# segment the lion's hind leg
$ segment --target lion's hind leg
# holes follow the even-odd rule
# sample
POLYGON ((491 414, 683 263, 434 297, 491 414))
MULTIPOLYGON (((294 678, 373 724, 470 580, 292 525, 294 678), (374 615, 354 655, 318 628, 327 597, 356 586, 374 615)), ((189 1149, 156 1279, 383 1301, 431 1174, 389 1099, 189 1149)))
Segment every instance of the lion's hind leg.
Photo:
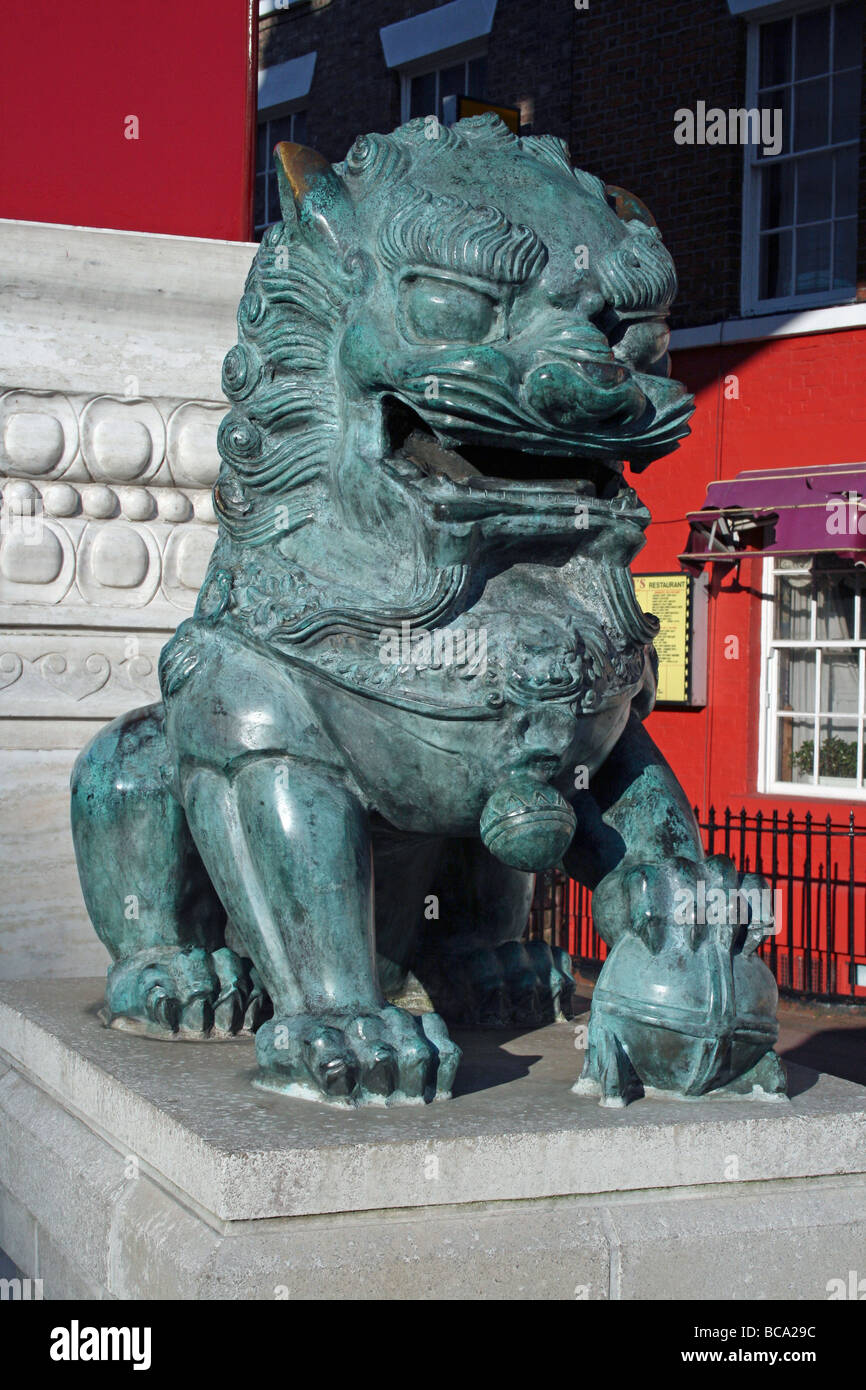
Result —
POLYGON ((435 905, 435 917, 424 922, 412 968, 447 1024, 496 1028, 518 1027, 533 1028, 571 1018, 574 980, 568 953, 541 941, 523 941, 532 898, 534 877, 497 861, 479 840, 454 838, 444 842, 435 875, 428 890, 435 905))
POLYGON ((102 730, 78 758, 72 775, 72 826, 77 862, 86 905, 97 933, 111 955, 103 1019, 113 1027, 165 1036, 196 1037, 230 1035, 257 1024, 268 1005, 248 964, 225 945, 225 914, 194 845, 183 809, 171 791, 170 760, 164 734, 162 705, 154 705, 124 715, 102 730))

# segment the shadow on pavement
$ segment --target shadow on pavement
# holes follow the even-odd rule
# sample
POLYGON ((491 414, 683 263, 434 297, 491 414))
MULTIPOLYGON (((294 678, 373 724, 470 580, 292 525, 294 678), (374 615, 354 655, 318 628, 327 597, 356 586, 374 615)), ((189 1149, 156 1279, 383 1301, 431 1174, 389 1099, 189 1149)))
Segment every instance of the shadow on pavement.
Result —
POLYGON ((866 1023, 861 1027, 833 1028, 821 1028, 789 1045, 783 1034, 777 1050, 785 1062, 792 1062, 866 1086, 866 1023))

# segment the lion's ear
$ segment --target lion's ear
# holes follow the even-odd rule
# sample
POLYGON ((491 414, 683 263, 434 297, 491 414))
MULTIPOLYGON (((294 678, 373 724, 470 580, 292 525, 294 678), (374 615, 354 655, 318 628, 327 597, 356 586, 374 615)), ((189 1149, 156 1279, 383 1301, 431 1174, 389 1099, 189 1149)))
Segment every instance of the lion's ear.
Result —
POLYGON ((279 142, 274 150, 281 208, 284 220, 291 226, 296 223, 314 238, 322 238, 333 252, 344 255, 350 240, 354 214, 351 201, 339 177, 325 158, 313 149, 290 142, 279 142))

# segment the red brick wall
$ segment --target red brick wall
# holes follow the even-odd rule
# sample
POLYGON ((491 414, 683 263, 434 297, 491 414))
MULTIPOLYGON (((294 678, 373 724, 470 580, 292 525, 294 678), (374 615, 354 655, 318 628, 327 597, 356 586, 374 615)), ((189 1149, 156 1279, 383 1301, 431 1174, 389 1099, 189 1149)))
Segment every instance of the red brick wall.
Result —
MULTIPOLYGON (((652 208, 677 265, 681 289, 672 319, 673 326, 699 325, 739 315, 743 149, 739 146, 680 146, 674 143, 674 111, 700 101, 727 109, 745 102, 746 23, 731 17, 724 0, 591 0, 587 10, 575 10, 573 0, 544 0, 544 4, 499 0, 488 48, 488 99, 512 107, 531 97, 534 106, 533 131, 566 137, 576 163, 639 194, 652 208)), ((308 115, 309 140, 331 159, 341 159, 357 133, 391 128, 400 120, 399 79, 385 67, 378 27, 439 6, 445 0, 304 0, 260 22, 261 59, 265 66, 316 49, 318 56, 308 115)), ((866 160, 861 160, 861 224, 866 224, 866 160)), ((861 237, 861 297, 866 298, 866 237, 861 237)), ((864 83, 863 114, 866 149, 866 87, 864 83)))
MULTIPOLYGON (((400 120, 400 85, 398 75, 386 68, 379 28, 437 7, 449 0, 370 0, 362 5, 355 0, 310 0, 266 17, 260 22, 260 63, 266 67, 316 49, 318 57, 308 111, 308 138, 328 159, 341 160, 357 134, 392 129, 400 120)), ((570 126, 570 47, 575 14, 571 0, 545 0, 543 10, 518 0, 499 0, 488 50, 488 98, 498 104, 516 107, 525 96, 534 99, 534 129, 568 137, 570 126)))

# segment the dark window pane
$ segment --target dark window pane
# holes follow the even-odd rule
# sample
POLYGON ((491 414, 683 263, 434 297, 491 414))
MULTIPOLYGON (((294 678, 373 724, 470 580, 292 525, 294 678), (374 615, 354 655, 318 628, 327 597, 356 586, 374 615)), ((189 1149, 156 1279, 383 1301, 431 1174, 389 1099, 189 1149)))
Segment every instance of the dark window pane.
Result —
POLYGON ((280 220, 281 212, 280 210, 277 177, 275 172, 270 172, 267 177, 268 204, 267 209, 267 221, 270 223, 280 220))
POLYGON ((780 711, 792 711, 802 714, 814 712, 816 660, 814 652, 793 650, 779 649, 778 656, 779 665, 778 706, 780 711))
POLYGON ((256 146, 256 172, 262 172, 266 168, 268 155, 268 123, 265 121, 259 123, 257 127, 256 146))
POLYGON ((819 781, 838 785, 840 779, 853 782, 857 775, 857 724, 837 719, 820 719, 819 724, 819 781))
POLYGON ((292 115, 287 115, 270 121, 269 152, 272 164, 274 146, 281 141, 289 141, 293 140, 292 131, 292 115))
POLYGON ((798 15, 796 19, 796 42, 795 75, 798 79, 828 72, 830 65, 830 8, 798 15))
POLYGON ((468 78, 466 95, 470 95, 477 98, 483 98, 486 94, 486 81, 487 59, 485 55, 468 61, 468 78))
POLYGON ((857 239, 857 219, 852 217, 835 224, 834 243, 834 264, 833 287, 854 289, 856 273, 857 239))
POLYGON ((862 48, 862 0, 849 0, 849 3, 837 5, 835 16, 834 67, 837 69, 851 65, 859 65, 862 48))
POLYGON ((254 192, 254 205, 253 218, 254 224, 258 229, 266 223, 265 186, 265 175, 260 174, 255 177, 254 192))
POLYGON ((846 574, 819 574, 816 583, 816 604, 817 616, 816 635, 819 640, 850 641, 854 635, 855 587, 846 574))
POLYGON ((790 295, 791 282, 792 233, 789 231, 761 236, 760 278, 760 298, 771 299, 790 295))
POLYGON ((410 90, 410 116, 414 117, 435 114, 436 96, 436 73, 428 73, 411 79, 410 90))
POLYGON ((814 293, 828 289, 830 285, 831 223, 827 222, 799 229, 797 233, 796 293, 802 294, 814 293))
POLYGON ((305 143, 307 139, 307 114, 305 110, 294 113, 292 128, 292 138, 294 142, 301 144, 305 143))
POLYGON ((857 200, 858 162, 858 150, 853 146, 839 152, 835 157, 835 213, 837 217, 856 214, 857 200))
POLYGON ((791 20, 785 19, 769 24, 762 25, 760 31, 760 65, 759 82, 762 87, 789 81, 791 77, 791 20))
POLYGON ((813 582, 810 574, 795 574, 788 577, 778 575, 776 580, 774 613, 775 621, 774 636, 782 640, 806 641, 811 637, 811 609, 813 582))
POLYGON ((814 721, 783 718, 779 719, 777 739, 778 747, 777 778, 781 781, 805 784, 814 781, 813 769, 815 753, 814 730, 814 721))
POLYGON ((768 229, 792 224, 793 214, 795 165, 792 161, 768 166, 764 168, 761 175, 762 185, 762 202, 761 227, 768 229))
POLYGON ((820 221, 829 218, 832 214, 832 161, 823 154, 796 161, 797 169, 797 224, 820 221))
POLYGON ((462 63, 443 69, 440 73, 440 87, 439 94, 441 100, 450 95, 465 95, 466 79, 466 65, 462 63))
POLYGON ((794 88, 794 150, 800 150, 826 145, 828 138, 829 96, 829 79, 823 78, 799 84, 794 88))
POLYGON ((857 138, 859 127, 860 103, 860 73, 858 69, 836 75, 833 80, 833 122, 832 139, 834 143, 857 138))
MULTIPOLYGON (((791 88, 777 88, 759 92, 757 105, 759 110, 781 111, 781 118, 772 117, 770 128, 771 136, 779 127, 777 122, 781 124, 782 148, 773 151, 774 155, 790 152, 791 146, 791 88)), ((764 158, 762 140, 755 149, 759 158, 764 158)))

